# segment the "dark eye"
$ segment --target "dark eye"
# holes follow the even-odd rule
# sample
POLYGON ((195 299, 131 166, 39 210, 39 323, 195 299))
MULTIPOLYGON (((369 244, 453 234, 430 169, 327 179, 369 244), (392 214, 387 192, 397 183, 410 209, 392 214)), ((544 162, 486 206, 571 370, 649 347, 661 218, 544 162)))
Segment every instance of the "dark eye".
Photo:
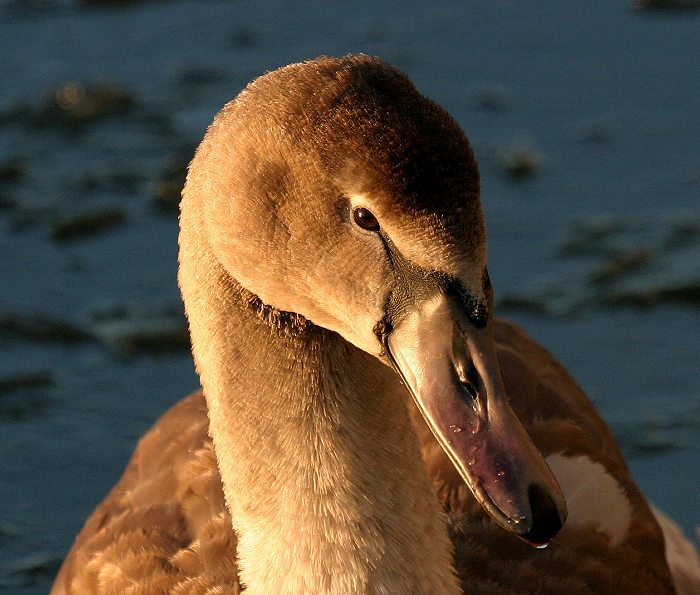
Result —
POLYGON ((378 221, 371 211, 363 207, 358 207, 353 210, 353 219, 356 225, 363 229, 371 231, 379 231, 380 226, 378 221))

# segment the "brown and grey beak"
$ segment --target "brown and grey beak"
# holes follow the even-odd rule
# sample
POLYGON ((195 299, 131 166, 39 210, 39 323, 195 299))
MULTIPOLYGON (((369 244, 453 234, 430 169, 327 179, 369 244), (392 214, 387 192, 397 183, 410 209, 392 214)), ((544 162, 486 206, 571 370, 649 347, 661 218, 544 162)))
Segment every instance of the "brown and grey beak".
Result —
POLYGON ((567 516, 565 499, 555 478, 508 404, 492 337, 490 321, 477 326, 466 314, 458 297, 447 290, 421 302, 418 308, 407 313, 383 338, 388 356, 409 389, 420 411, 440 444, 486 511, 502 526, 534 545, 547 544, 560 529, 567 516))

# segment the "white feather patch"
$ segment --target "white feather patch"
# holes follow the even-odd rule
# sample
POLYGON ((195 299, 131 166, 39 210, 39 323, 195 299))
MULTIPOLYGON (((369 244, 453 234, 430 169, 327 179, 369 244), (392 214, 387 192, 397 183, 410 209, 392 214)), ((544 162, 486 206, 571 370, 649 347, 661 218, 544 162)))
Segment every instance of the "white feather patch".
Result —
POLYGON ((632 515, 632 507, 622 487, 614 477, 610 475, 604 466, 583 455, 570 457, 557 453, 547 457, 546 461, 557 479, 566 498, 568 509, 568 523, 579 526, 594 525, 601 532, 608 536, 613 547, 624 541, 628 532, 632 515))
POLYGON ((666 515, 652 505, 651 508, 663 532, 665 543, 665 554, 673 579, 675 588, 678 595, 695 595, 700 592, 700 557, 694 545, 684 535, 680 527, 666 515))

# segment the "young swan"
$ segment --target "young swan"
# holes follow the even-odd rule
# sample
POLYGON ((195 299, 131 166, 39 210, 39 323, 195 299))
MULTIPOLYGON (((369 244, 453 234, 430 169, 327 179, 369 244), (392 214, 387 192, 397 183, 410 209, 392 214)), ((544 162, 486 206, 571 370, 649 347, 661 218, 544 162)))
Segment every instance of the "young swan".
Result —
POLYGON ((494 319, 476 162, 466 137, 448 113, 418 93, 405 76, 373 57, 351 56, 292 65, 256 79, 215 118, 192 162, 181 206, 180 281, 204 395, 193 394, 170 410, 143 439, 120 482, 88 520, 57 577, 53 593, 280 593, 374 593, 621 592, 641 584, 656 593, 673 592, 659 527, 630 478, 610 434, 580 390, 550 356, 515 327, 494 319), (566 520, 565 498, 539 451, 549 456, 576 504, 566 528, 545 551, 529 547, 550 542, 566 520), (608 508, 584 504, 599 495, 611 498, 608 508), (583 488, 575 480, 581 473, 588 477, 583 488))

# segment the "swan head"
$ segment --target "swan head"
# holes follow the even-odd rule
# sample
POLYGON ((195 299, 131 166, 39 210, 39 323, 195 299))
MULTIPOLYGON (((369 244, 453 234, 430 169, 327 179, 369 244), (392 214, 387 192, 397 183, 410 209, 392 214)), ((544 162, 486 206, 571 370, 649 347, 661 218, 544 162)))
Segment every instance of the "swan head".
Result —
POLYGON ((486 233, 480 204, 478 168, 470 144, 458 124, 437 104, 422 96, 404 75, 374 57, 350 56, 340 59, 324 58, 283 68, 255 80, 215 118, 191 165, 184 196, 194 191, 201 200, 206 237, 217 260, 232 277, 269 307, 301 316, 309 322, 337 333, 353 344, 396 368, 436 437, 478 500, 496 521, 535 545, 549 542, 566 518, 566 506, 557 482, 508 405, 492 338, 493 296, 487 270, 486 233))

